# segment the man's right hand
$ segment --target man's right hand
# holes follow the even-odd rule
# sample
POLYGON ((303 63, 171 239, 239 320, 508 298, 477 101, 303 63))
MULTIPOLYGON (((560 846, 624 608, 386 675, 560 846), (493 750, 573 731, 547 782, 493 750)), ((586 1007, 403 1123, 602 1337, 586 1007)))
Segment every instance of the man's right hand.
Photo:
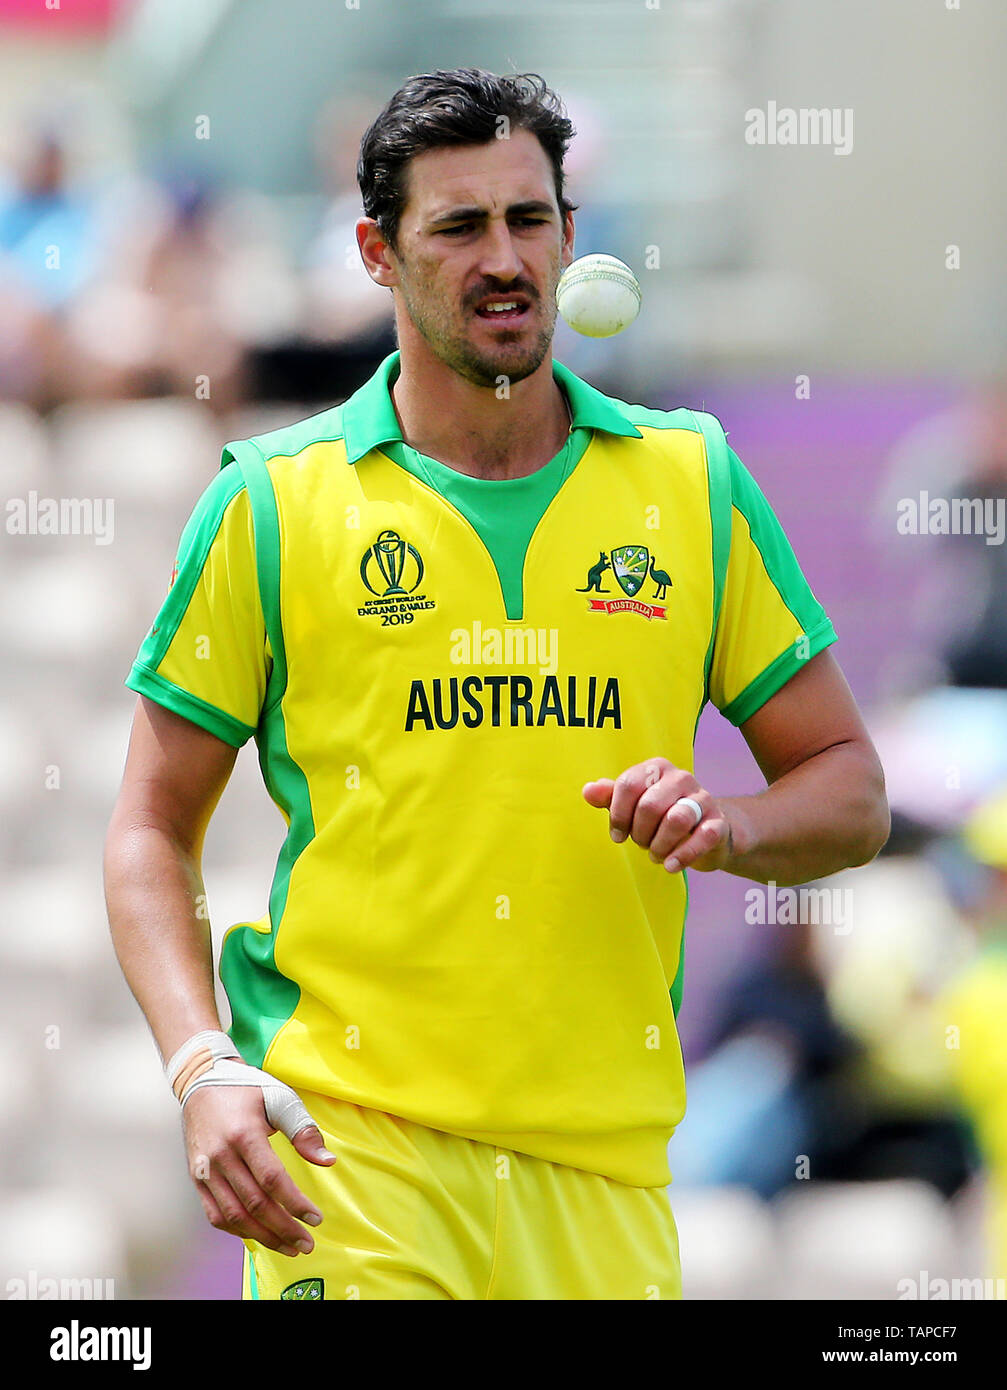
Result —
MULTIPOLYGON (((183 1109, 183 1125, 190 1171, 210 1225, 292 1257, 313 1250, 314 1242, 300 1221, 317 1227, 323 1216, 295 1185, 269 1143, 269 1136, 277 1131, 268 1123, 261 1091, 255 1087, 221 1085, 200 1087, 188 1098, 183 1109)), ((321 1166, 330 1166, 336 1159, 326 1148, 317 1126, 300 1129, 290 1141, 303 1159, 321 1166)))

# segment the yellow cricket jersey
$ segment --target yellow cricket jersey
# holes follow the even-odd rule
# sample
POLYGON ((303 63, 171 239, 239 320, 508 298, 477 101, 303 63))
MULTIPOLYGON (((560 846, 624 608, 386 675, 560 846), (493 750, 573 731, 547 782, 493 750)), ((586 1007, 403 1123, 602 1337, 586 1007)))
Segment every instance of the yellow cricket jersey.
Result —
POLYGON ((266 788, 289 824, 264 917, 227 933, 220 966, 241 1054, 294 1086, 642 1187, 668 1184, 666 1145, 685 1108, 684 1074, 675 1021, 681 990, 687 886, 632 842, 611 842, 607 815, 584 802, 582 784, 658 755, 692 771, 695 725, 708 699, 739 725, 836 636, 770 507, 710 414, 655 410, 607 397, 554 361, 573 419, 565 449, 529 479, 470 479, 404 444, 388 391, 400 367, 397 352, 340 408, 224 449, 222 469, 199 500, 180 541, 176 579, 125 683, 238 747, 254 736, 266 788))

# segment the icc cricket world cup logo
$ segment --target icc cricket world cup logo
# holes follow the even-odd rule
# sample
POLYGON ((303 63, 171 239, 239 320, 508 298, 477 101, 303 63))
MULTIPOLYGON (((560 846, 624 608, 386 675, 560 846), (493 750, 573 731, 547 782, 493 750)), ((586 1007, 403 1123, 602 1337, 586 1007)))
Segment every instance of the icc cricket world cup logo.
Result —
POLYGON ((422 581, 424 570, 422 558, 416 548, 402 539, 395 530, 385 530, 380 533, 375 542, 362 556, 360 567, 360 577, 369 591, 379 598, 413 593, 422 581), (376 587, 369 576, 375 569, 385 587, 376 587), (406 588, 403 579, 412 579, 406 588))

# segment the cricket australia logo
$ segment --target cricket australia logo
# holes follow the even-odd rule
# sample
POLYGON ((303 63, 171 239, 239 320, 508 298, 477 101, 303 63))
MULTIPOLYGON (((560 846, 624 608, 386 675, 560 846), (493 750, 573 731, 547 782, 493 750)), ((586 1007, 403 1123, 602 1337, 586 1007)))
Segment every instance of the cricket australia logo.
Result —
POLYGON ((598 561, 588 570, 586 586, 575 592, 605 594, 613 591, 603 587, 603 576, 609 569, 626 597, 609 600, 590 598, 588 611, 609 613, 624 612, 638 612, 649 620, 654 618, 667 619, 666 605, 643 602, 637 596, 648 579, 655 585, 652 597, 662 601, 673 582, 666 571, 655 567, 655 560, 646 546, 629 544, 611 548, 609 554, 601 550, 598 561))
POLYGON ((297 1282, 286 1287, 279 1295, 281 1300, 304 1301, 316 1301, 324 1299, 324 1279, 314 1278, 297 1282))
POLYGON ((417 548, 405 540, 395 530, 387 529, 382 531, 361 557, 359 572, 362 583, 375 598, 364 601, 358 609, 358 617, 380 617, 382 626, 406 625, 413 622, 416 612, 435 608, 435 601, 418 592, 425 573, 424 563, 417 548))

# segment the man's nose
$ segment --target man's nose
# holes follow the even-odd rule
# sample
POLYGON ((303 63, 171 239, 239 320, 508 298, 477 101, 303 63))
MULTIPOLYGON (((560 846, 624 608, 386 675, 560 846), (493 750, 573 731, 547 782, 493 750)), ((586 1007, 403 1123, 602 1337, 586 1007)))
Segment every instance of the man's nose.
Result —
POLYGON ((490 223, 481 244, 479 267, 483 274, 505 281, 513 280, 520 274, 522 263, 515 246, 512 231, 506 223, 490 223))

